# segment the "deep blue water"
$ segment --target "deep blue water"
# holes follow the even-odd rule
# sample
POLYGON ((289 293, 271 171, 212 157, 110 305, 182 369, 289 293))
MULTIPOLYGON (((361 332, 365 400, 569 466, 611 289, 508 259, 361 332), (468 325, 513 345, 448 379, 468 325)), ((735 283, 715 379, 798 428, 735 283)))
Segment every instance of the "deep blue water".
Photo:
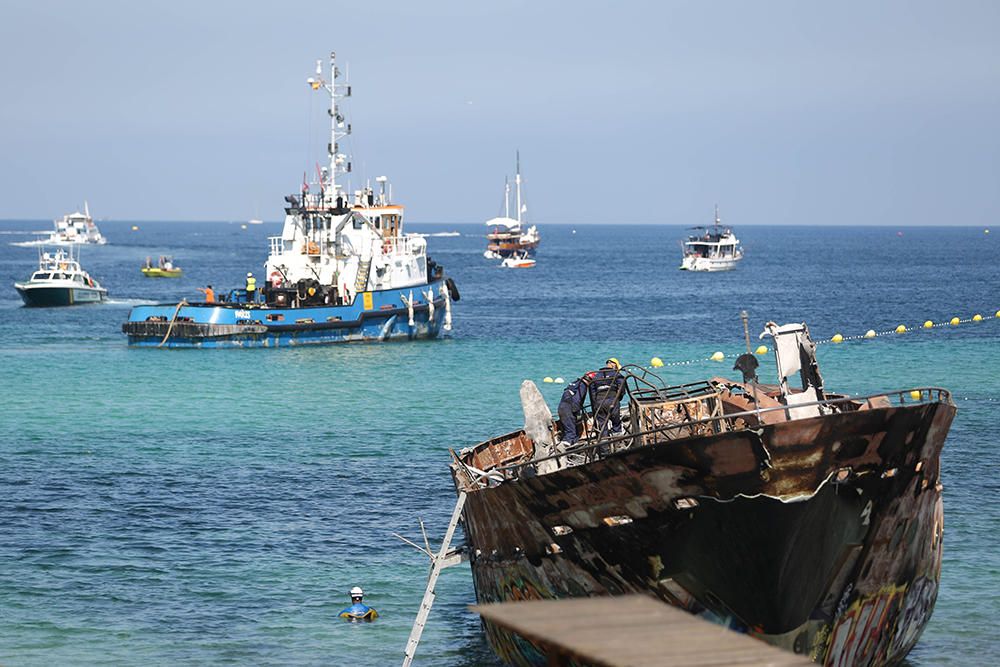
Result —
MULTIPOLYGON (((67 664, 398 664, 423 590, 427 562, 390 536, 396 531, 419 541, 418 516, 426 520, 432 540, 439 540, 454 502, 446 452, 520 426, 519 382, 533 378, 555 407, 560 387, 540 382, 544 376, 575 377, 612 355, 633 363, 697 361, 662 369, 667 379, 682 382, 731 372, 729 364, 704 361, 715 351, 738 352, 744 343, 738 313, 746 308, 756 334, 764 321, 806 321, 817 339, 982 314, 984 321, 820 347, 819 358, 828 389, 855 393, 933 384, 952 389, 960 409, 944 452, 946 531, 942 587, 933 619, 909 661, 915 665, 994 663, 1000 654, 992 622, 1000 614, 997 483, 1000 386, 1000 274, 996 237, 974 228, 738 227, 748 255, 735 272, 709 275, 678 272, 680 227, 542 225, 543 243, 534 270, 507 271, 482 258, 483 226, 410 225, 410 231, 462 231, 462 236, 429 238, 431 255, 446 266, 461 290, 452 337, 432 342, 277 350, 132 350, 119 329, 133 303, 197 297, 197 286, 236 287, 248 269, 262 273, 267 235, 278 233, 278 224, 249 227, 219 223, 100 223, 110 245, 83 249, 82 262, 110 291, 111 304, 65 309, 23 309, 11 284, 30 275, 37 251, 9 245, 52 223, 0 221, 0 358, 5 386, 0 438, 0 665, 67 664), (365 627, 336 621, 353 585, 362 585, 383 618, 365 627), (146 255, 172 254, 186 273, 180 280, 145 279, 137 270, 146 255)), ((475 598, 466 566, 446 570, 416 664, 437 666, 495 664, 467 607, 475 598)))

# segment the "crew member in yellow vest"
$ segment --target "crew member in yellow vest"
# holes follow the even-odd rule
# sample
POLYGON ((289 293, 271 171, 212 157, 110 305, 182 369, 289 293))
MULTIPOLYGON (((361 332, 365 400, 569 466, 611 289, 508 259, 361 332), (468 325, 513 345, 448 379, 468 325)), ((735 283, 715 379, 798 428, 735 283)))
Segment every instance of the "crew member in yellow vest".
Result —
POLYGON ((246 293, 247 303, 251 303, 254 302, 255 293, 256 289, 256 281, 252 273, 248 272, 246 279, 246 293))

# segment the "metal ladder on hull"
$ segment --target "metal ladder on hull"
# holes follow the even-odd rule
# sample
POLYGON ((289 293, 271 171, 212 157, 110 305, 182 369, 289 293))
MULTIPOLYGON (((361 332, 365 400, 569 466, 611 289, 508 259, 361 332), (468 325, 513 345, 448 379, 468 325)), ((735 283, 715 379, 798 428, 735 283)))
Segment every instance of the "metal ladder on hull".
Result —
POLYGON ((437 554, 430 553, 429 547, 423 548, 398 535, 395 536, 431 557, 431 570, 429 574, 425 592, 408 640, 402 664, 403 667, 410 667, 433 604, 436 596, 435 587, 439 576, 442 570, 462 562, 462 554, 457 550, 452 550, 450 546, 466 499, 466 493, 462 490, 459 495, 445 535, 437 554))
POLYGON ((367 290, 372 261, 371 259, 360 261, 354 288, 355 293, 360 293, 367 290))

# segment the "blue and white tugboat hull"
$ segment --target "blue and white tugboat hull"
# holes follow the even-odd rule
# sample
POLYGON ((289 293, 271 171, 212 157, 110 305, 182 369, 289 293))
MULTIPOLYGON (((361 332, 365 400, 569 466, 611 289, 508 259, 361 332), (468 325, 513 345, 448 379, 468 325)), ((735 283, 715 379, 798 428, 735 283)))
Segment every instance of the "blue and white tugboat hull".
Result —
POLYGON ((444 279, 419 288, 408 288, 367 292, 357 295, 352 304, 331 306, 275 307, 262 304, 232 303, 159 304, 134 307, 122 328, 131 346, 182 348, 250 348, 399 340, 434 339, 450 327, 450 304, 444 279), (427 293, 435 295, 431 306, 427 293), (407 303, 412 297, 412 310, 407 303))

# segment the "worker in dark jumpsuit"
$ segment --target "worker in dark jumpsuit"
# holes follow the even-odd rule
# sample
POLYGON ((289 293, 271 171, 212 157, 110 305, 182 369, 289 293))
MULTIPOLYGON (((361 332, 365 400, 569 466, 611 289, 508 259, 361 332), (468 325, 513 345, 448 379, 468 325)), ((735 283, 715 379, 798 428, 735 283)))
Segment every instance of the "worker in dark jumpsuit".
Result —
POLYGON ((558 415, 563 428, 563 437, 559 445, 563 447, 575 444, 579 440, 578 422, 582 420, 584 403, 591 380, 595 374, 590 372, 568 384, 562 395, 558 408, 558 415))
POLYGON ((594 373, 589 386, 589 393, 596 426, 601 429, 600 435, 616 435, 622 433, 620 402, 624 392, 624 378, 621 373, 621 364, 617 359, 612 357, 607 360, 604 367, 594 373))

